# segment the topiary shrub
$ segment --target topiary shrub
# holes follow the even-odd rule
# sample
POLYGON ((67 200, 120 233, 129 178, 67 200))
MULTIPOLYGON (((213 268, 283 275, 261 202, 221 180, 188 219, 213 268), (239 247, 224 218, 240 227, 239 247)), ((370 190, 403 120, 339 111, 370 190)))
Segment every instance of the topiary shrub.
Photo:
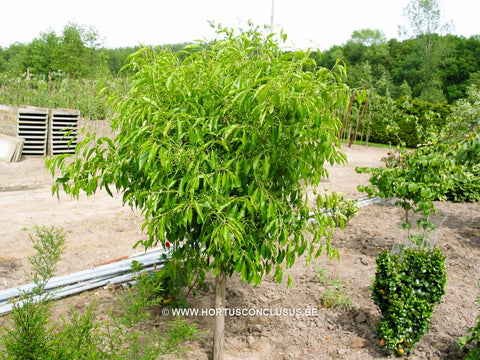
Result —
POLYGON ((383 318, 377 329, 381 344, 383 348, 398 355, 406 355, 413 350, 415 343, 419 341, 422 335, 427 334, 434 308, 444 294, 446 283, 445 256, 438 248, 412 247, 405 247, 398 253, 391 253, 385 249, 376 258, 377 265, 376 274, 373 285, 372 298, 381 311, 383 318))

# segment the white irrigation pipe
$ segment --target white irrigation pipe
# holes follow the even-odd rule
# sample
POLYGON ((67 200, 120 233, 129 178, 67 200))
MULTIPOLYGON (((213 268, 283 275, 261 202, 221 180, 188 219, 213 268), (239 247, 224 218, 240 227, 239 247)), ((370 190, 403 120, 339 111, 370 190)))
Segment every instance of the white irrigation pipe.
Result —
MULTIPOLYGON (((22 307, 26 301, 30 301, 35 303, 47 298, 50 300, 54 300, 59 299, 90 290, 101 287, 123 283, 132 281, 135 276, 140 273, 149 272, 163 267, 163 263, 158 266, 152 266, 144 269, 138 273, 131 273, 114 277, 102 278, 92 282, 86 282, 78 283, 63 287, 54 289, 42 295, 34 295, 31 299, 25 300, 19 300, 14 303, 18 307, 22 307)), ((0 303, 0 315, 12 311, 14 305, 10 302, 7 301, 0 303)))
MULTIPOLYGON (((132 273, 132 265, 133 261, 137 261, 143 265, 142 272, 151 271, 163 267, 164 259, 161 259, 162 255, 168 255, 168 251, 162 250, 149 253, 133 257, 110 264, 99 266, 95 268, 53 278, 48 281, 45 287, 46 293, 42 295, 33 297, 33 301, 36 302, 47 297, 50 299, 57 299, 110 284, 112 285, 127 281, 131 281, 136 274, 132 273)), ((12 310, 13 306, 11 300, 17 298, 21 295, 26 294, 30 294, 35 287, 35 284, 27 284, 18 287, 0 291, 0 314, 6 313, 12 310)), ((22 306, 25 300, 17 300, 17 306, 22 306)))
MULTIPOLYGON (((93 280, 93 279, 116 275, 131 271, 131 268, 133 261, 137 261, 145 266, 149 266, 158 263, 160 258, 163 254, 167 255, 167 251, 163 250, 130 258, 109 264, 100 266, 94 268, 52 278, 46 284, 44 289, 49 290, 79 282, 93 280)), ((13 297, 17 297, 21 294, 31 292, 36 285, 32 283, 30 284, 22 285, 16 288, 12 288, 0 291, 0 302, 9 299, 13 297)))
MULTIPOLYGON (((364 197, 356 200, 355 205, 359 208, 360 208, 373 204, 383 203, 385 200, 384 198, 376 197, 364 197)), ((317 224, 317 222, 315 218, 316 213, 314 211, 310 211, 309 213, 309 217, 308 222, 310 223, 317 224)), ((324 213, 331 214, 335 211, 332 209, 320 209, 320 213, 324 213)))
POLYGON ((368 205, 375 204, 385 203, 385 198, 375 197, 364 197, 359 199, 356 202, 358 207, 361 208, 368 205))

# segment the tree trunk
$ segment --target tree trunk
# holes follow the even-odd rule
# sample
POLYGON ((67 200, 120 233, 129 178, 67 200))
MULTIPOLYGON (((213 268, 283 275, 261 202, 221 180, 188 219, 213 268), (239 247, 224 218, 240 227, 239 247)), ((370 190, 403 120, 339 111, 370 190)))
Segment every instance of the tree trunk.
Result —
POLYGON ((368 106, 368 97, 367 100, 366 100, 361 114, 358 119, 353 137, 351 138, 348 146, 351 147, 351 146, 357 135, 358 129, 362 119, 365 114, 366 110, 368 106))
POLYGON ((348 134, 347 140, 350 141, 352 130, 353 127, 353 123, 350 123, 348 134))
POLYGON ((224 311, 225 307, 226 276, 225 271, 221 268, 215 279, 215 308, 216 310, 214 322, 214 328, 213 351, 213 360, 223 360, 224 350, 224 339, 225 317, 224 311))
POLYGON ((343 133, 345 130, 345 129, 347 122, 349 116, 354 102, 356 93, 354 92, 352 95, 348 108, 346 113, 342 124, 342 128, 340 129, 339 138, 341 141, 342 139, 343 133))

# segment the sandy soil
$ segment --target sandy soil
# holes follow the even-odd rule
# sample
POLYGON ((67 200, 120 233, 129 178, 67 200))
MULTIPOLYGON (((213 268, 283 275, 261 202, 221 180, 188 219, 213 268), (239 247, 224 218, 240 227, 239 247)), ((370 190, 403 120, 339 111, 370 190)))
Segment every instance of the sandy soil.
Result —
MULTIPOLYGON (((227 304, 228 308, 314 309, 318 316, 233 316, 226 319, 226 359, 377 359, 385 357, 376 338, 375 325, 381 317, 370 296, 369 286, 375 272, 375 258, 379 249, 388 248, 402 239, 403 233, 400 229, 401 211, 393 206, 372 205, 361 209, 344 231, 337 231, 331 243, 340 250, 340 260, 329 261, 325 256, 306 266, 304 260, 300 258, 289 272, 294 280, 293 287, 275 283, 267 278, 257 287, 244 284, 235 276, 227 281, 227 304), (317 271, 320 266, 325 266, 328 276, 340 280, 353 306, 341 308, 327 308, 322 305, 326 289, 318 279, 317 271)), ((24 158, 18 163, 0 163, 0 289, 16 286, 24 282, 23 272, 28 269, 27 257, 32 254, 29 237, 34 226, 53 225, 64 228, 67 233, 67 247, 59 266, 58 275, 89 268, 99 263, 136 252, 131 246, 145 236, 141 231, 142 215, 122 205, 121 196, 110 197, 102 192, 92 197, 75 200, 63 195, 59 199, 51 196, 50 187, 52 181, 40 158, 24 158)), ((460 359, 463 353, 456 349, 457 337, 466 335, 468 327, 474 325, 477 312, 475 304, 480 278, 480 204, 438 203, 438 223, 441 224, 434 236, 438 245, 447 255, 448 286, 446 294, 435 311, 429 333, 421 339, 410 359, 460 359)), ((348 198, 364 197, 355 187, 367 182, 368 176, 354 172, 356 166, 378 166, 387 149, 355 147, 342 149, 348 155, 348 165, 330 167, 330 180, 321 183, 322 188, 344 192, 348 198)), ((188 317, 204 333, 200 340, 184 344, 183 359, 208 359, 211 355, 211 332, 213 317, 188 317)), ((101 289, 56 302, 55 308, 62 312, 69 304, 81 309, 95 294, 103 309, 114 303, 113 293, 101 289)), ((213 308, 213 291, 188 300, 193 308, 213 308)))

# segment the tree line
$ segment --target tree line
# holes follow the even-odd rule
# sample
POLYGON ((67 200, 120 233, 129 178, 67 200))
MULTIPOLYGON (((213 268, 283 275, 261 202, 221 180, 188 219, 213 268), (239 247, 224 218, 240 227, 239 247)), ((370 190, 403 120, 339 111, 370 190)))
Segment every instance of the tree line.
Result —
POLYGON ((371 29, 364 29, 353 33, 351 39, 344 44, 333 46, 316 58, 319 65, 331 68, 339 58, 347 64, 349 76, 348 83, 351 88, 363 88, 375 90, 379 95, 390 96, 395 99, 405 96, 409 96, 434 103, 440 103, 444 102, 453 103, 457 100, 465 97, 468 87, 473 84, 480 85, 480 35, 472 36, 468 38, 449 34, 444 36, 436 34, 432 36, 435 45, 432 49, 427 63, 423 54, 425 50, 423 35, 401 41, 394 39, 387 40, 371 29), (425 75, 427 65, 429 69, 428 87, 425 75))
MULTIPOLYGON (((131 47, 121 47, 112 49, 104 47, 99 32, 93 27, 84 27, 70 21, 63 29, 59 36, 52 30, 41 33, 37 38, 26 44, 17 42, 5 48, 0 47, 0 72, 12 76, 22 76, 29 75, 48 78, 63 77, 96 79, 111 76, 116 76, 127 61, 128 56, 142 48, 141 44, 131 47)), ((183 48, 188 44, 161 45, 175 51, 183 48)))
MULTIPOLYGON (((346 114, 340 115, 345 119, 341 137, 347 141, 360 140, 394 145, 403 143, 410 147, 414 147, 423 142, 423 134, 431 128, 438 131, 448 123, 452 107, 456 102, 469 98, 480 86, 480 35, 467 38, 461 36, 418 33, 407 40, 387 39, 380 30, 362 29, 353 32, 350 40, 342 45, 336 45, 323 52, 310 52, 313 62, 303 70, 309 71, 316 67, 334 69, 339 63, 346 66, 348 77, 346 82, 351 92, 351 106, 346 114), (428 43, 423 39, 428 35, 428 43), (426 48, 429 54, 425 56, 426 48)), ((104 96, 115 88, 124 87, 131 72, 119 71, 128 63, 130 55, 140 50, 142 45, 110 49, 103 46, 100 36, 94 28, 68 23, 59 36, 53 31, 45 32, 27 44, 16 43, 6 48, 0 48, 0 103, 14 105, 28 105, 48 107, 63 107, 80 109, 83 116, 93 119, 108 118, 110 112, 104 96)), ((188 55, 184 50, 189 43, 158 46, 177 54, 179 60, 188 55)))
MULTIPOLYGON (((473 84, 480 85, 480 35, 472 36, 468 38, 462 36, 430 34, 428 39, 432 44, 427 62, 424 55, 425 50, 424 39, 427 35, 423 34, 401 41, 394 39, 386 40, 384 35, 379 30, 364 29, 353 32, 349 41, 342 45, 335 45, 321 54, 311 53, 318 65, 332 69, 339 59, 347 65, 349 76, 347 83, 351 88, 370 89, 383 96, 389 96, 395 99, 408 96, 434 103, 448 102, 450 104, 465 97, 468 87, 473 84), (424 75, 428 66, 429 75, 427 80, 424 75)), ((97 79, 101 77, 117 76, 120 70, 127 62, 128 56, 141 48, 141 45, 131 47, 105 48, 97 31, 92 27, 84 27, 74 23, 68 23, 59 36, 53 30, 45 32, 27 44, 16 43, 6 48, 0 48, 0 72, 12 76, 21 76, 30 75, 48 78, 61 77, 97 79)), ((188 44, 160 45, 176 52, 182 49, 188 44)))

